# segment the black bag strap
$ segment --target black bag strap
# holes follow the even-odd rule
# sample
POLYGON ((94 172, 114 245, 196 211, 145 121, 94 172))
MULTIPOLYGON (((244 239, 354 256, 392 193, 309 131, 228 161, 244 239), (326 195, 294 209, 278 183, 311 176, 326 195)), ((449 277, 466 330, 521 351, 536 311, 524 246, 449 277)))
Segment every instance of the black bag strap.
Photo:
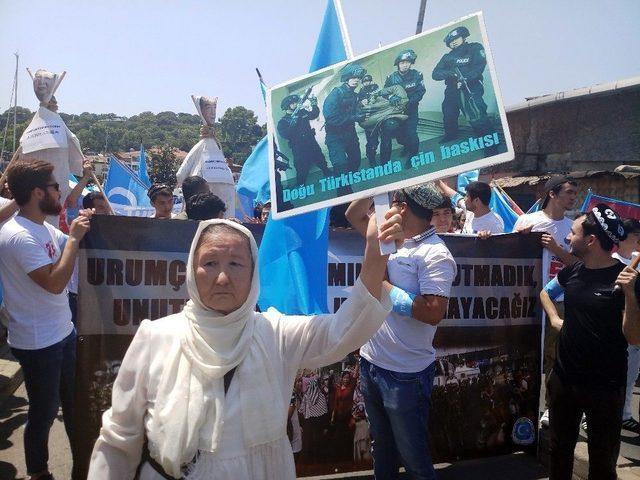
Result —
MULTIPOLYGON (((164 470, 161 464, 160 464, 151 457, 148 447, 148 440, 145 439, 140 465, 138 467, 135 478, 139 478, 142 465, 146 462, 160 475, 167 480, 182 480, 170 475, 164 470)), ((235 367, 225 374, 223 379, 225 396, 227 393, 229 388, 237 367, 235 367)), ((195 461, 199 453, 197 453, 191 463, 195 461)))
POLYGON ((224 384, 224 388, 225 396, 227 393, 229 388, 237 367, 235 367, 225 374, 223 380, 224 384))

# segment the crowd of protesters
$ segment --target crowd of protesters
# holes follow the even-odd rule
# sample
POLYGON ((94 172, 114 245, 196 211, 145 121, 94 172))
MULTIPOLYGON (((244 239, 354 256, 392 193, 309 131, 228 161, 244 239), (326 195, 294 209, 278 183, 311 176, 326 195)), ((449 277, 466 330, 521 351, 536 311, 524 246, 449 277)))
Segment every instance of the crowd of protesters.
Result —
POLYGON ((296 378, 289 412, 288 429, 293 450, 300 464, 308 469, 328 463, 342 464, 353 462, 360 464, 371 460, 370 448, 371 440, 365 413, 364 400, 361 389, 359 365, 359 354, 353 353, 340 365, 335 368, 329 367, 318 369, 301 371, 296 378))
MULTIPOLYGON (((504 220, 490 209, 491 186, 484 182, 472 182, 460 193, 441 183, 396 191, 392 201, 400 210, 406 235, 404 248, 389 259, 387 286, 394 309, 377 334, 341 369, 304 370, 296 379, 289 409, 287 429, 293 452, 303 465, 370 461, 373 456, 376 473, 381 479, 401 461, 415 478, 434 478, 427 438, 430 433, 432 453, 449 458, 464 450, 491 449, 507 444, 516 418, 538 416, 527 392, 536 391, 540 380, 528 359, 514 354, 505 359, 469 360, 460 355, 437 359, 432 337, 444 314, 456 264, 438 234, 460 233, 484 238, 504 233, 504 220), (428 383, 404 412, 404 424, 389 404, 389 384, 401 385, 413 380, 428 383), (399 272, 393 265, 398 257, 417 266, 418 277, 399 272), (459 365, 478 370, 473 376, 455 375, 459 365), (413 319, 417 325, 407 326, 406 319, 413 319)), ((551 431, 551 479, 569 479, 579 423, 589 431, 591 478, 614 479, 621 428, 640 433, 630 402, 640 366, 640 309, 637 302, 640 285, 633 270, 625 268, 637 254, 640 237, 640 221, 620 218, 609 206, 601 204, 572 220, 565 215, 574 208, 580 186, 568 176, 553 176, 545 185, 540 211, 520 216, 513 230, 522 234, 539 231, 544 249, 542 302, 547 315, 544 344, 544 371, 547 384, 546 410, 540 424, 551 431)), ((33 479, 53 478, 47 468, 49 429, 61 405, 68 437, 73 439, 73 391, 75 368, 78 247, 94 216, 114 214, 104 194, 96 191, 81 195, 94 175, 88 162, 64 206, 60 204, 60 187, 48 162, 27 159, 12 166, 0 193, 0 277, 4 299, 2 314, 12 352, 22 366, 30 405, 24 434, 27 469, 33 479), (57 227, 45 222, 46 217, 64 212, 57 227)), ((224 217, 226 206, 201 177, 193 176, 182 181, 183 211, 173 215, 174 193, 168 185, 154 184, 147 191, 157 219, 207 220, 224 217)), ((363 199, 331 219, 335 226, 351 225, 361 232, 372 205, 363 199)), ((268 201, 242 220, 248 223, 267 223, 272 206, 268 201)))
POLYGON ((513 445, 512 430, 518 418, 536 418, 537 400, 530 394, 540 387, 535 367, 536 361, 516 351, 500 355, 488 350, 479 357, 475 351, 473 355, 457 354, 441 358, 437 361, 436 384, 432 392, 431 445, 434 455, 444 459, 454 459, 472 451, 506 452, 513 445))

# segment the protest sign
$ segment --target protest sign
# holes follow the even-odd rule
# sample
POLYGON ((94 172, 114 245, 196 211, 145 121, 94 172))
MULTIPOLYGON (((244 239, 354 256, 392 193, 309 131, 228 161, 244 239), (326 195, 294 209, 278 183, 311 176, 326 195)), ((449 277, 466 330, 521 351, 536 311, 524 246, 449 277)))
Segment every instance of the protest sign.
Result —
MULTIPOLYGON (((446 235, 442 237, 455 258, 458 268, 445 318, 440 324, 434 342, 438 356, 433 390, 430 432, 433 457, 438 462, 504 453, 535 444, 535 425, 538 410, 540 355, 540 310, 537 299, 541 281, 541 249, 538 234, 493 236, 488 241, 466 236, 446 235)), ((86 474, 90 454, 101 424, 101 415, 110 406, 112 386, 127 348, 141 321, 146 318, 155 319, 179 311, 188 297, 186 286, 186 265, 190 243, 197 226, 196 222, 101 216, 92 219, 92 227, 82 243, 79 255, 78 354, 76 409, 78 472, 86 474)), ((319 377, 325 390, 328 410, 332 410, 336 386, 343 371, 351 375, 353 392, 352 413, 346 423, 334 422, 327 415, 319 437, 312 440, 304 435, 305 417, 296 411, 300 452, 296 464, 299 477, 371 469, 371 460, 368 448, 370 437, 361 399, 357 392, 358 356, 355 351, 340 363, 310 371, 300 371, 296 383, 296 402, 303 399, 309 378, 319 377)), ((334 312, 348 296, 361 268, 364 240, 353 230, 337 230, 330 233, 327 282, 329 311, 334 312)), ((248 225, 259 244, 263 231, 263 225, 248 225)))
POLYGON ((269 148, 271 194, 274 218, 281 218, 370 196, 391 190, 511 160, 513 150, 482 16, 478 13, 394 44, 314 72, 270 89, 267 96, 269 148))

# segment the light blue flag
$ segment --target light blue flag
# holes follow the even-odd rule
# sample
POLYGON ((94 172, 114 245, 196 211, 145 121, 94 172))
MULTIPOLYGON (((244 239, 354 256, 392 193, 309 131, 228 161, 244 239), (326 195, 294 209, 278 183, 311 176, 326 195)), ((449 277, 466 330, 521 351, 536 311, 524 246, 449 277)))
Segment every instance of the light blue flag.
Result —
POLYGON ((466 188, 469 183, 476 181, 478 181, 479 175, 479 170, 474 170, 462 173, 457 176, 457 188, 458 192, 462 192, 462 193, 466 192, 466 188))
POLYGON ((264 203, 270 199, 268 168, 268 147, 267 136, 265 136, 256 146, 251 154, 244 163, 236 189, 238 193, 253 200, 256 203, 264 203))
POLYGON ((128 206, 151 207, 150 201, 147 195, 147 188, 134 172, 114 157, 110 157, 109 169, 106 181, 103 188, 109 202, 122 205, 128 206))
POLYGON ((504 232, 508 233, 513 231, 513 228, 519 216, 511 207, 507 200, 497 188, 492 188, 492 192, 489 209, 501 217, 504 223, 504 232))
POLYGON ((238 219, 244 219, 245 215, 246 215, 252 218, 255 206, 251 198, 244 195, 238 193, 236 197, 236 202, 235 217, 238 219))
MULTIPOLYGON (((264 136, 258 143, 251 154, 244 163, 236 188, 238 194, 254 203, 264 203, 270 200, 268 161, 268 149, 267 136, 264 136)), ((260 75, 259 80, 261 93, 266 105, 266 98, 267 88, 260 75)))
POLYGON ((146 159, 145 151, 142 143, 140 147, 139 158, 139 166, 138 175, 143 184, 148 188, 150 187, 152 183, 148 174, 146 159))
MULTIPOLYGON (((259 252, 261 294, 258 304, 263 311, 272 306, 285 314, 314 314, 327 312, 327 262, 329 209, 320 210, 277 221, 270 218, 266 226, 259 252)), ((346 59, 346 53, 333 0, 329 0, 324 17, 310 69, 311 72, 346 59)))

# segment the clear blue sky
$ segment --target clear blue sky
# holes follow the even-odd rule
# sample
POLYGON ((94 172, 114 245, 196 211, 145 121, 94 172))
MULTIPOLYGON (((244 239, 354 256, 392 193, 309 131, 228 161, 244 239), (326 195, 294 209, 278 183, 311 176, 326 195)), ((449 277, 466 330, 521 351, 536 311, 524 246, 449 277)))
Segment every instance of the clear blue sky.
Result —
MULTIPOLYGON (((229 106, 243 105, 254 110, 263 121, 265 114, 254 68, 259 66, 267 83, 274 85, 307 73, 327 0, 233 0, 185 1, 153 0, 30 1, 0 0, 0 111, 7 109, 14 72, 14 51, 20 52, 19 104, 34 110, 37 104, 25 66, 33 70, 42 67, 55 72, 68 70, 57 96, 61 111, 69 113, 113 113, 128 116, 144 111, 196 112, 189 94, 219 96, 219 116, 229 106)), ((567 90, 640 75, 640 0, 459 0, 428 0, 424 31, 473 12, 483 10, 505 105, 520 103, 526 97, 567 90)), ((414 34, 420 0, 342 0, 354 52, 360 54, 414 34)))

